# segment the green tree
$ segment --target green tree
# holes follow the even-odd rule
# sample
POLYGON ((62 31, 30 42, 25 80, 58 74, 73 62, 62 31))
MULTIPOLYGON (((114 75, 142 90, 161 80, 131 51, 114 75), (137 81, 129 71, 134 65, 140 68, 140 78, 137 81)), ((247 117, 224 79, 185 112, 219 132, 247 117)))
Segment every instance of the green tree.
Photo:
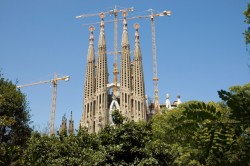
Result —
POLYGON ((90 134, 84 129, 79 130, 75 136, 74 134, 68 135, 57 135, 50 137, 46 136, 42 136, 38 133, 34 133, 28 143, 28 147, 24 152, 22 164, 25 165, 82 165, 86 166, 99 165, 139 165, 143 166, 150 165, 170 165, 172 158, 169 151, 170 147, 166 144, 159 141, 152 141, 152 123, 138 122, 139 123, 123 121, 127 119, 121 115, 119 111, 114 111, 113 118, 116 125, 112 126, 107 126, 97 134, 90 134))
POLYGON ((232 151, 230 151, 229 156, 230 154, 230 159, 236 164, 246 165, 250 163, 250 156, 249 152, 250 146, 250 83, 247 84, 242 86, 234 86, 229 88, 229 91, 222 90, 218 91, 220 97, 225 103, 230 111, 230 119, 234 120, 232 124, 236 130, 235 133, 234 143, 232 147, 232 151))
POLYGON ((38 165, 56 165, 69 166, 78 165, 89 166, 98 165, 104 159, 104 155, 98 139, 95 134, 90 134, 85 130, 81 130, 75 135, 72 134, 68 136, 67 135, 53 136, 50 137, 46 135, 41 136, 39 133, 34 133, 29 141, 27 150, 25 150, 22 163, 29 166, 38 165))
MULTIPOLYGON (((245 22, 248 26, 247 30, 245 30, 244 34, 243 32, 245 39, 245 41, 247 45, 248 46, 250 42, 250 26, 249 28, 250 20, 250 3, 248 3, 248 7, 247 8, 244 12, 245 18, 245 22)), ((250 68, 250 65, 249 66, 250 68)))
MULTIPOLYGON (((245 19, 245 23, 249 25, 250 23, 250 3, 248 3, 248 5, 247 10, 244 11, 245 19)), ((248 27, 247 31, 246 29, 244 33, 246 44, 249 44, 250 42, 250 27, 248 27)))
POLYGON ((241 123, 244 128, 249 127, 250 125, 250 83, 247 84, 242 86, 233 86, 228 89, 231 91, 219 90, 218 93, 220 97, 226 104, 230 109, 231 113, 230 117, 233 119, 234 119, 241 123))
POLYGON ((234 128, 226 125, 229 120, 228 117, 228 111, 225 110, 225 106, 223 104, 210 102, 206 104, 203 102, 194 101, 190 101, 181 105, 177 108, 173 110, 167 112, 162 115, 155 116, 153 119, 154 139, 158 139, 169 145, 172 149, 171 151, 174 158, 174 164, 181 165, 222 165, 227 163, 225 153, 229 151, 230 147, 233 143, 234 132, 234 128))
POLYGON ((123 123, 126 119, 124 116, 123 117, 119 110, 114 110, 112 113, 112 119, 115 125, 119 125, 123 124, 123 123))
POLYGON ((145 123, 147 122, 132 122, 128 121, 124 122, 121 120, 127 119, 121 115, 117 110, 113 115, 113 119, 116 119, 118 123, 114 126, 106 126, 98 135, 106 155, 105 156, 105 160, 99 164, 104 165, 163 165, 169 165, 172 161, 172 157, 169 152, 169 146, 161 141, 157 141, 153 142, 152 137, 152 122, 145 123))
POLYGON ((20 154, 25 147, 26 143, 30 136, 32 130, 29 126, 30 121, 29 110, 28 105, 25 98, 25 95, 20 92, 12 82, 6 79, 0 73, 0 163, 7 165, 12 163, 17 163, 20 156, 20 154))
POLYGON ((154 140, 159 140, 171 146, 171 153, 174 158, 174 164, 181 165, 249 165, 250 161, 249 148, 250 150, 250 83, 242 86, 234 86, 229 88, 229 91, 222 90, 218 92, 220 97, 224 101, 220 103, 211 102, 207 103, 196 101, 192 101, 184 103, 177 108, 166 112, 153 118, 153 136, 154 140))

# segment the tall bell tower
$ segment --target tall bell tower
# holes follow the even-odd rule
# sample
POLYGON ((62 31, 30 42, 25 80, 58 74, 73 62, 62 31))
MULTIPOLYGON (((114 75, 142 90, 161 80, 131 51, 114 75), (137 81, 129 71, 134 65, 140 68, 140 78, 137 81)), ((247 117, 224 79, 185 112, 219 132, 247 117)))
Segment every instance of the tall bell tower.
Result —
MULTIPOLYGON (((135 40, 133 62, 131 59, 129 39, 126 15, 127 17, 127 12, 123 10, 123 28, 121 46, 120 73, 120 83, 114 82, 108 83, 108 72, 107 59, 106 44, 104 26, 104 13, 100 14, 101 21, 100 26, 100 31, 98 43, 98 51, 97 62, 95 62, 94 41, 93 32, 95 27, 90 27, 90 40, 87 59, 86 75, 84 85, 84 96, 83 101, 84 103, 83 114, 81 122, 81 126, 87 128, 88 131, 92 133, 97 132, 107 124, 113 125, 111 113, 117 108, 129 121, 135 121, 146 120, 146 105, 145 90, 143 70, 141 49, 139 39, 139 24, 134 24, 135 32, 135 40)), ((113 73, 118 74, 119 72, 113 73)))
POLYGON ((131 119, 132 119, 135 121, 145 120, 146 118, 146 107, 145 88, 143 71, 142 58, 140 46, 139 35, 139 24, 134 24, 134 27, 136 31, 135 33, 135 37, 134 56, 132 70, 132 90, 131 105, 132 115, 131 119))

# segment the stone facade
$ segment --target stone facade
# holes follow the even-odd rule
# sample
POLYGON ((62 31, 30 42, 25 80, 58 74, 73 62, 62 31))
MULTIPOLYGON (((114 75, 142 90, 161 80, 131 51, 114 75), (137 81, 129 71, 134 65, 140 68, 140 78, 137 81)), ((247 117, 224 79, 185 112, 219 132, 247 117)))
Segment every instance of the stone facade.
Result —
POLYGON ((87 128, 89 132, 93 133, 98 131, 107 124, 112 124, 112 119, 110 115, 114 109, 119 109, 124 116, 131 120, 135 121, 146 120, 146 104, 144 80, 143 71, 141 51, 140 46, 138 29, 140 25, 136 24, 135 27, 136 31, 135 35, 134 58, 132 62, 131 60, 129 38, 128 39, 127 22, 126 17, 124 14, 123 29, 121 47, 120 72, 120 83, 117 84, 118 92, 115 93, 111 92, 111 88, 117 85, 108 82, 108 73, 107 60, 106 43, 104 29, 104 18, 101 19, 100 32, 98 44, 98 52, 97 63, 95 63, 93 27, 90 27, 90 40, 87 59, 86 73, 84 85, 83 111, 83 115, 81 121, 81 126, 87 128))

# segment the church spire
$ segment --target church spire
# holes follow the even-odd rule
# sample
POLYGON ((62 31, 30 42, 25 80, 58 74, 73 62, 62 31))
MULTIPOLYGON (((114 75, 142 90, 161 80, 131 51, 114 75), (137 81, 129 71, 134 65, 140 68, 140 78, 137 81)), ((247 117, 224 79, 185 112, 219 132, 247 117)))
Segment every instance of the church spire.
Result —
POLYGON ((123 26, 122 41, 121 46, 122 44, 121 62, 120 77, 120 107, 123 115, 126 115, 129 119, 131 116, 131 65, 130 52, 130 48, 128 36, 127 27, 127 21, 126 19, 127 13, 125 10, 123 13, 124 20, 123 21, 123 26))
MULTIPOLYGON (((81 121, 81 126, 83 127, 87 127, 89 123, 93 121, 94 111, 95 106, 94 108, 95 101, 94 103, 95 95, 95 64, 94 37, 93 33, 95 29, 93 26, 90 26, 89 29, 90 33, 89 44, 87 59, 86 73, 85 77, 84 88, 84 93, 83 104, 84 102, 83 115, 81 121)), ((89 127, 88 130, 90 130, 89 127)))
POLYGON ((67 135, 67 121, 65 113, 64 116, 62 118, 62 122, 60 126, 59 133, 59 134, 63 135, 67 135))
POLYGON ((135 121, 146 119, 146 106, 145 89, 143 72, 142 61, 141 51, 140 47, 139 36, 139 24, 134 24, 135 32, 135 37, 134 56, 133 66, 132 75, 132 95, 133 93, 132 100, 132 113, 135 121))
POLYGON ((94 51, 93 53, 94 49, 94 38, 93 31, 96 29, 92 26, 89 27, 90 35, 89 42, 88 57, 88 62, 90 62, 94 61, 95 56, 94 55, 94 51))
POLYGON ((107 90, 108 78, 107 57, 106 52, 106 44, 104 26, 104 16, 105 18, 104 12, 100 14, 101 21, 100 28, 100 32, 98 44, 98 58, 96 68, 96 87, 95 104, 96 108, 94 110, 94 121, 92 125, 92 131, 97 132, 103 127, 107 124, 108 115, 107 111, 108 111, 108 94, 107 90))
POLYGON ((71 114, 69 122, 68 133, 69 135, 74 134, 74 122, 72 118, 72 112, 71 110, 71 114))
POLYGON ((137 24, 134 24, 134 27, 136 31, 135 32, 135 41, 134 56, 134 60, 141 60, 141 52, 139 38, 139 31, 138 33, 139 29, 139 24, 135 23, 137 24))
POLYGON ((104 29, 104 17, 105 17, 104 13, 101 13, 100 16, 101 20, 100 27, 100 32, 98 44, 98 48, 100 48, 101 46, 101 48, 105 47, 106 48, 105 32, 104 29))
POLYGON ((125 10, 123 13, 124 20, 123 18, 123 26, 122 41, 122 47, 126 46, 129 47, 129 41, 127 27, 127 18, 126 20, 127 13, 125 10))

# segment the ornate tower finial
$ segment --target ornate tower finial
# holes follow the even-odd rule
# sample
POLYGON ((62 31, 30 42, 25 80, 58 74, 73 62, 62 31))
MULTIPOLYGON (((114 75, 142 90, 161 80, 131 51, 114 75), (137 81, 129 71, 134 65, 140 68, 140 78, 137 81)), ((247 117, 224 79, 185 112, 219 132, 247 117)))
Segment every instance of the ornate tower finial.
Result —
MULTIPOLYGON (((127 12, 125 11, 124 10, 122 14, 123 16, 123 27, 122 42, 122 48, 124 46, 129 47, 129 41, 128 37, 127 26, 127 19, 126 21, 127 12)), ((131 48, 127 48, 129 49, 131 48)))
POLYGON ((101 19, 101 22, 100 27, 103 28, 104 28, 104 22, 105 14, 104 13, 100 13, 99 15, 101 19))
POLYGON ((100 28, 100 32, 98 44, 98 48, 99 47, 105 48, 104 47, 106 48, 105 34, 104 29, 105 25, 104 21, 105 15, 104 13, 100 13, 99 15, 101 19, 100 28))
POLYGON ((135 34, 135 39, 139 40, 137 39, 139 39, 139 35, 138 31, 140 26, 137 22, 136 24, 135 22, 134 27, 136 31, 135 34))
POLYGON ((89 38, 91 46, 92 45, 94 44, 93 40, 94 42, 94 37, 93 32, 95 29, 95 27, 94 26, 90 26, 89 28, 90 34, 90 38, 89 38))
POLYGON ((126 30, 127 30, 127 21, 126 17, 127 15, 127 11, 123 11, 122 15, 123 15, 124 20, 123 21, 123 26, 124 24, 123 29, 126 30))

